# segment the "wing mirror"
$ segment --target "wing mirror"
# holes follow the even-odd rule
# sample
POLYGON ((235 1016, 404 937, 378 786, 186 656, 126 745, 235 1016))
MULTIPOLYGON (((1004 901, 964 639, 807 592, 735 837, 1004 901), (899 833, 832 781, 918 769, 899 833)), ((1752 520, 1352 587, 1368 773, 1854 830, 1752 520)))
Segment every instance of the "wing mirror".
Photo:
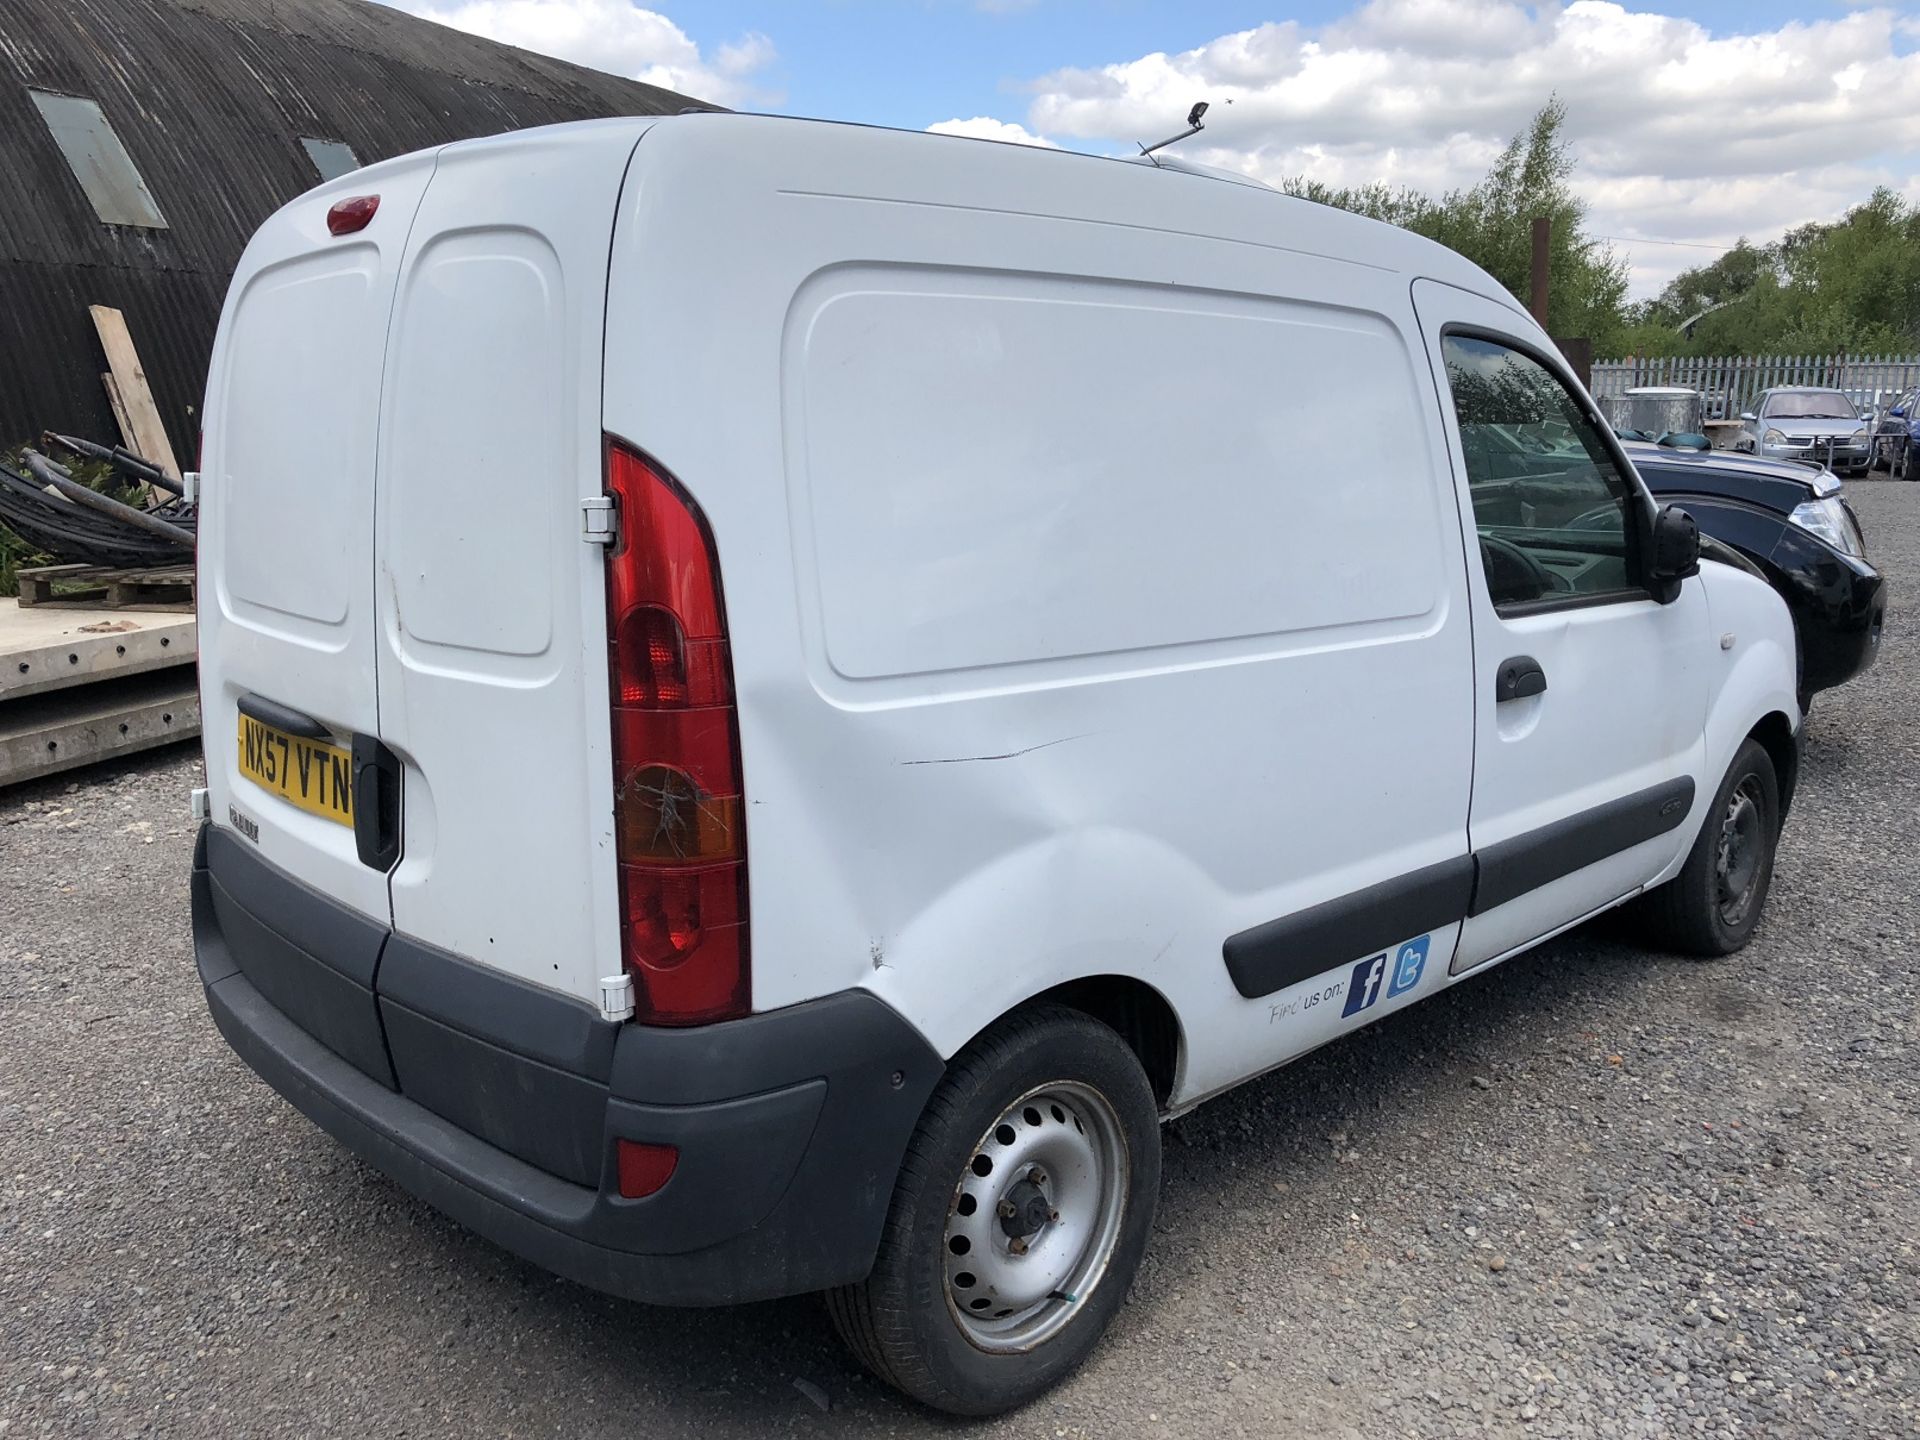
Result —
POLYGON ((1896 405, 1889 410, 1889 415, 1895 418, 1906 418, 1907 414, 1907 407, 1903 405, 1896 405))
POLYGON ((1758 416, 1753 412, 1741 412, 1740 419, 1745 422, 1752 423, 1756 421, 1758 416))
POLYGON ((1700 538, 1697 524, 1690 514, 1679 506, 1668 504, 1660 508, 1653 521, 1646 574, 1649 590, 1655 600, 1662 604, 1669 604, 1679 597, 1682 581, 1699 574, 1700 538))

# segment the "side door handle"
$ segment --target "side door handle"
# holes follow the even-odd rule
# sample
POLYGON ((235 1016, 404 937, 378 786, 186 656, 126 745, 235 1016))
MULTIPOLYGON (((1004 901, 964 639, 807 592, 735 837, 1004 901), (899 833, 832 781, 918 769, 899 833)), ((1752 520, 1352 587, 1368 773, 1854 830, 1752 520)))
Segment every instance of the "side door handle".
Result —
POLYGON ((1547 688, 1547 681, 1542 666, 1530 656, 1520 656, 1506 660, 1499 666, 1496 677, 1496 702, 1501 703, 1543 694, 1547 688))

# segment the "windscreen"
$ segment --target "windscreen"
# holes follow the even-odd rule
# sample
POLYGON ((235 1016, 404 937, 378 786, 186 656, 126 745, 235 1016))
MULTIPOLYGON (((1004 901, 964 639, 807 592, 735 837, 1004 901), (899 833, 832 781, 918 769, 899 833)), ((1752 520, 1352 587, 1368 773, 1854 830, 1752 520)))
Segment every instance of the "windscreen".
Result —
POLYGON ((1853 404, 1839 391, 1780 394, 1769 397, 1764 414, 1767 419, 1855 419, 1857 413, 1853 404))

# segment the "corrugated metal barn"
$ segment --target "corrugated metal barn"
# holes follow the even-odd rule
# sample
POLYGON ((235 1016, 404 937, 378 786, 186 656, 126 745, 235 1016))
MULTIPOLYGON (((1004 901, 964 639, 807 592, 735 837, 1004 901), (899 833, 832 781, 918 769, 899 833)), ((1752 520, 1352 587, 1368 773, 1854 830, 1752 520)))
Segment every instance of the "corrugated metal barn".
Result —
POLYGON ((118 434, 100 377, 105 365, 87 306, 98 303, 123 310, 163 419, 183 465, 196 453, 198 411, 218 312, 234 265, 253 229, 281 203, 344 169, 448 141, 559 121, 619 114, 672 113, 701 103, 675 93, 502 46, 358 0, 0 0, 0 448, 52 429, 104 438, 118 434))

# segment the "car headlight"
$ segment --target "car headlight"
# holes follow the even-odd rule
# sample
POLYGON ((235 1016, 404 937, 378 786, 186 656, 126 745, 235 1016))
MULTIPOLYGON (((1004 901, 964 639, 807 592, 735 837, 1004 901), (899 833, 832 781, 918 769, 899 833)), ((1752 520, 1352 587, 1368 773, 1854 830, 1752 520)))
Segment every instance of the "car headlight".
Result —
POLYGON ((1863 446, 1868 442, 1869 433, 1864 427, 1851 434, 1849 443, 1858 446, 1863 446))
POLYGON ((1835 495, 1800 503, 1788 516, 1792 523, 1818 536, 1836 550, 1856 558, 1864 558, 1858 531, 1841 501, 1835 495))
POLYGON ((1775 428, 1767 428, 1763 434, 1762 444, 1779 445, 1786 443, 1786 437, 1783 432, 1775 428))

